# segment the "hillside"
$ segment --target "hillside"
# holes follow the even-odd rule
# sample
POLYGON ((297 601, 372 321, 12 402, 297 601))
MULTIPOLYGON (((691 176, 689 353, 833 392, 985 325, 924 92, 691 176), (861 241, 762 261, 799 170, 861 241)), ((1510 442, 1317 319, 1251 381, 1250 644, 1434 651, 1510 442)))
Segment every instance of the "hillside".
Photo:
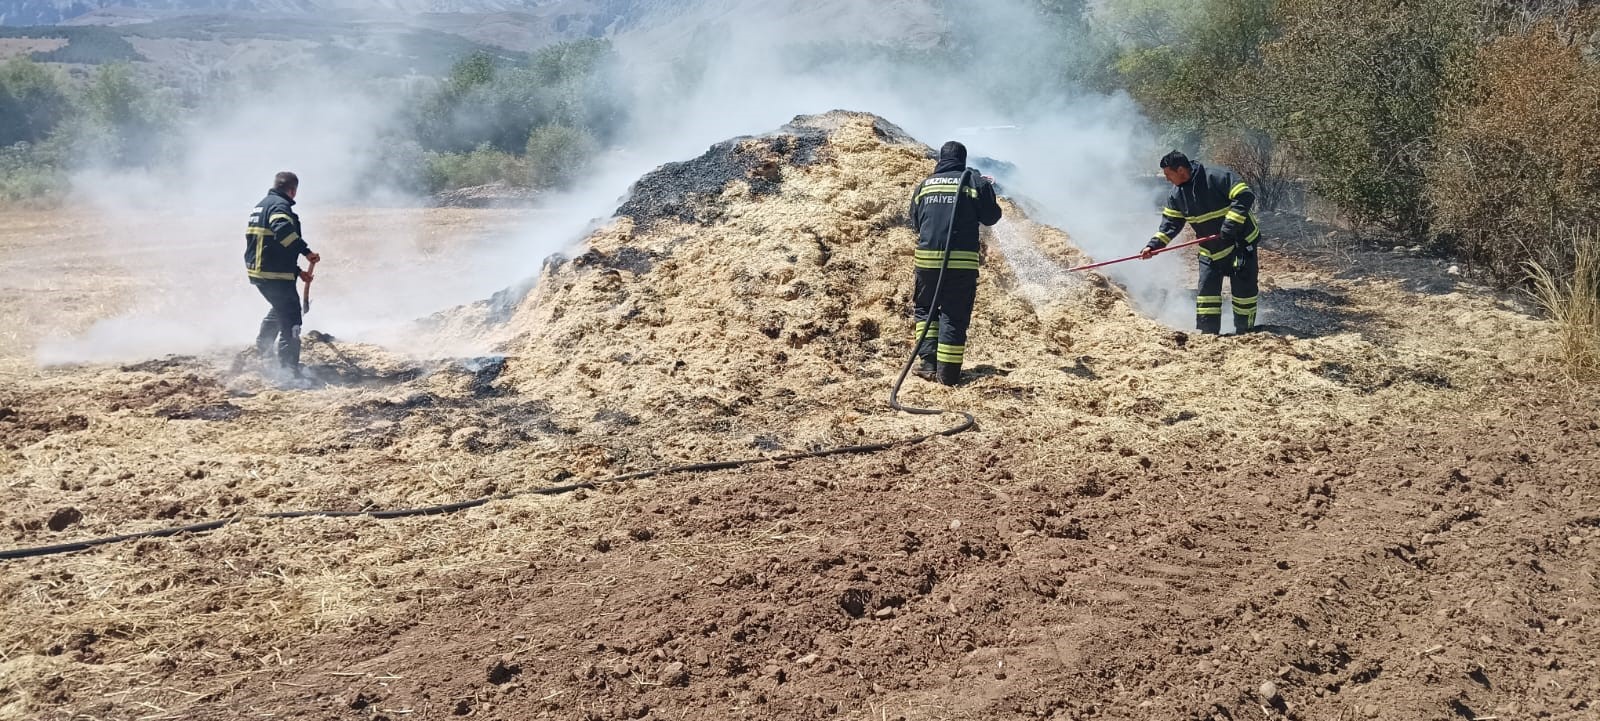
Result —
POLYGON ((356 13, 372 15, 414 15, 427 13, 486 14, 511 12, 534 13, 591 12, 637 4, 628 0, 13 0, 0 10, 0 25, 26 26, 129 22, 182 15, 229 14, 304 18, 339 13, 356 13))
MULTIPOLYGON (((905 400, 973 411, 977 430, 888 451, 632 481, 557 496, 517 495, 452 515, 403 519, 250 519, 207 535, 141 540, 74 554, 0 563, 1 629, 0 716, 410 718, 1328 719, 1589 718, 1599 697, 1594 470, 1600 466, 1600 408, 1542 373, 1550 327, 1479 291, 1386 278, 1375 256, 1327 257, 1285 223, 1265 256, 1264 318, 1276 331, 1241 337, 1192 337, 1140 317, 1106 278, 1061 272, 1082 256, 1062 232, 1030 221, 1017 198, 993 233, 968 357, 975 379, 953 391, 910 380, 905 400)), ((308 343, 308 359, 329 385, 310 392, 277 391, 224 356, 40 370, 11 358, 0 394, 0 472, 13 501, 0 510, 11 548, 279 509, 385 509, 515 493, 678 463, 768 455, 926 434, 948 420, 891 414, 882 401, 908 347, 911 237, 904 224, 904 193, 932 167, 929 149, 880 117, 838 112, 800 118, 766 136, 733 139, 641 177, 618 214, 571 256, 546 263, 532 292, 435 316, 434 329, 495 348, 478 358, 419 360, 333 338, 308 343)), ((385 241, 367 217, 333 222, 358 245, 385 241)), ((0 292, 8 315, 37 295, 0 292)), ((7 276, 24 278, 31 259, 17 254, 7 276)))

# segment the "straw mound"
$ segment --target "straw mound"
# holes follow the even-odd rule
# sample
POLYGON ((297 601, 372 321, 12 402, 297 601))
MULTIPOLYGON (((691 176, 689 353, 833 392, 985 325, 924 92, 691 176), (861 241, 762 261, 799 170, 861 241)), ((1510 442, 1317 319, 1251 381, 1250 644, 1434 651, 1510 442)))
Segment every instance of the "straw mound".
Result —
MULTIPOLYGON (((771 135, 722 142, 694 161, 670 164, 640 179, 616 220, 587 239, 586 253, 551 268, 511 316, 502 352, 511 359, 500 383, 525 397, 538 397, 573 420, 625 411, 642 422, 628 433, 637 443, 681 447, 685 459, 710 451, 791 450, 913 430, 910 423, 874 409, 909 348, 910 267, 916 237, 906 224, 908 190, 932 170, 931 150, 874 115, 837 112, 798 119, 771 135)), ((1030 308, 995 285, 1006 273, 984 275, 979 336, 1016 338, 1030 360, 1055 352, 1030 308)), ((976 341, 974 371, 980 375, 1004 372, 988 360, 998 345, 976 341)), ((1102 284, 1098 304, 1121 317, 1131 317, 1120 293, 1102 284)), ((1142 332, 1161 335, 1152 325, 1136 323, 1142 332)))

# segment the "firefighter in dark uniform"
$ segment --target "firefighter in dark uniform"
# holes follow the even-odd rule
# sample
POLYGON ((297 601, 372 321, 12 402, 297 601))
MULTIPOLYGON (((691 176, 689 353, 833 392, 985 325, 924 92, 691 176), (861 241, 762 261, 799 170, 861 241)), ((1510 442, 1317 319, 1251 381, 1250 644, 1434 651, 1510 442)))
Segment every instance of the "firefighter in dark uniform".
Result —
POLYGON ((300 376, 300 335, 302 320, 301 300, 297 292, 296 279, 312 281, 311 273, 299 270, 298 259, 302 254, 313 262, 320 260, 319 254, 312 252, 303 236, 300 219, 292 208, 298 187, 298 178, 293 172, 280 172, 275 177, 273 187, 251 212, 246 230, 244 258, 249 279, 271 306, 260 326, 256 342, 257 356, 266 364, 271 357, 273 342, 276 337, 276 359, 282 368, 296 377, 300 376))
POLYGON ((1258 296, 1258 273, 1257 250, 1260 232, 1251 210, 1255 200, 1254 192, 1231 172, 1222 168, 1209 169, 1178 151, 1172 151, 1161 159, 1160 166, 1166 178, 1175 188, 1162 211, 1163 217, 1159 230, 1147 245, 1142 255, 1146 258, 1171 243, 1187 222, 1193 227, 1196 237, 1219 236, 1199 245, 1199 276, 1196 306, 1198 330, 1217 335, 1221 329, 1223 280, 1229 278, 1235 330, 1239 333, 1249 332, 1255 325, 1258 296))
POLYGON ((910 218, 920 237, 915 254, 915 338, 926 338, 917 349, 921 362, 916 375, 948 385, 958 384, 966 348, 967 334, 976 294, 980 260, 979 224, 992 226, 1002 218, 992 181, 966 168, 966 147, 952 140, 941 147, 934 173, 916 187, 911 201, 910 218), (942 285, 938 283, 941 267, 945 268, 942 285), (944 254, 948 239, 948 265, 944 254))

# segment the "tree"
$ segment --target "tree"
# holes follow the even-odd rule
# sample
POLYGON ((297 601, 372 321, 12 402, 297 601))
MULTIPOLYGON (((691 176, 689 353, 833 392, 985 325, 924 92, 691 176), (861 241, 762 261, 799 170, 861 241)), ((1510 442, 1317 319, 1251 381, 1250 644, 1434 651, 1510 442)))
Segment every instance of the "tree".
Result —
POLYGON ((601 40, 581 40, 542 48, 522 67, 502 66, 485 53, 474 54, 457 63, 444 83, 417 103, 416 136, 427 150, 446 153, 476 152, 483 145, 502 153, 523 154, 534 130, 548 125, 581 130, 592 140, 608 138, 621 113, 611 76, 613 54, 608 43, 601 40))
POLYGON ((598 145, 591 134, 583 130, 557 125, 547 125, 534 130, 527 140, 526 151, 532 182, 535 187, 561 187, 571 185, 590 164, 598 149, 598 145))
POLYGON ((153 92, 138 80, 131 67, 124 63, 103 66, 83 92, 83 112, 76 128, 77 151, 116 165, 148 165, 165 156, 166 131, 170 124, 170 113, 153 92))
POLYGON ((1280 0, 1276 18, 1281 34, 1265 48, 1261 86, 1275 136, 1290 147, 1311 176, 1313 191, 1336 204, 1353 221, 1373 224, 1409 237, 1425 237, 1432 214, 1424 191, 1427 165, 1434 153, 1440 108, 1449 94, 1461 61, 1474 43, 1472 0, 1280 0))
POLYGON ((0 147, 22 142, 36 143, 47 137, 70 113, 70 101, 60 77, 50 69, 24 58, 15 58, 0 65, 0 147))

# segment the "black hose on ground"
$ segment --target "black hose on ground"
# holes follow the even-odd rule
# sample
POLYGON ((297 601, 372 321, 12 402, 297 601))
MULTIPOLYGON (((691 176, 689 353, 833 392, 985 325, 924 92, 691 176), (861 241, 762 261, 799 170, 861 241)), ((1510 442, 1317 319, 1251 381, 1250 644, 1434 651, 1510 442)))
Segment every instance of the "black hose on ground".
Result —
MULTIPOLYGON (((340 511, 320 510, 271 512, 238 516, 183 526, 168 527, 38 547, 0 550, 0 561, 44 556, 74 552, 125 541, 213 531, 247 519, 281 519, 319 517, 338 518, 363 516, 378 519, 386 519, 444 514, 486 505, 491 502, 532 495, 557 495, 598 486, 673 474, 718 471, 762 463, 776 463, 839 455, 878 452, 898 446, 915 444, 940 436, 955 435, 973 428, 977 420, 970 413, 904 406, 898 402, 898 394, 906 377, 917 358, 917 352, 928 333, 928 324, 924 324, 906 364, 895 381, 888 402, 893 409, 919 415, 939 415, 949 412, 959 413, 964 420, 955 426, 929 434, 878 443, 830 448, 777 456, 707 462, 634 472, 592 481, 550 486, 450 503, 414 508, 365 511, 340 511)), ((955 213, 953 211, 951 223, 945 239, 943 260, 933 296, 937 300, 949 259, 949 244, 953 233, 955 213)), ((972 171, 963 172, 957 191, 957 203, 972 171)), ((935 316, 938 310, 937 305, 930 310, 935 316)))
POLYGON ((169 527, 39 547, 0 550, 0 560, 11 560, 73 552, 124 541, 212 531, 247 519, 278 519, 320 517, 339 518, 364 516, 379 519, 387 519, 444 514, 486 505, 491 502, 533 495, 558 495, 582 489, 593 489, 600 486, 673 474, 717 471, 762 463, 777 463, 838 455, 877 452, 903 445, 915 444, 942 435, 952 435, 970 428, 968 424, 920 436, 871 444, 837 447, 777 456, 708 462, 632 472, 598 480, 550 486, 450 503, 415 508, 363 511, 340 511, 320 510, 271 512, 238 516, 185 526, 169 527))

